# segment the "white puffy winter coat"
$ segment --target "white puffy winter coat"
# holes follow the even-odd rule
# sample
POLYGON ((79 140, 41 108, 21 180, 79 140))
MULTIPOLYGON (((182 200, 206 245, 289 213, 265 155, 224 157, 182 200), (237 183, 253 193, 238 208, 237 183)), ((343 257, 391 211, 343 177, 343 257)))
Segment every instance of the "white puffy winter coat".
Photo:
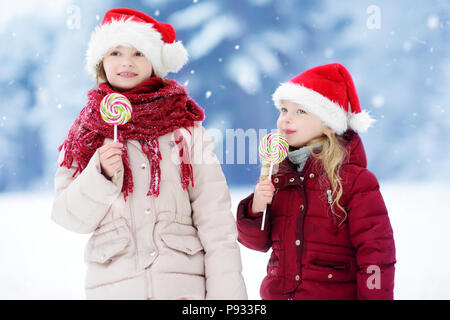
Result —
MULTIPOLYGON (((70 170, 65 167, 58 167, 55 178, 55 196, 52 211, 52 219, 65 228, 78 233, 92 233, 85 250, 85 261, 88 267, 85 284, 87 299, 248 299, 242 273, 242 268, 235 221, 231 212, 231 201, 225 178, 214 152, 214 146, 205 129, 200 125, 180 130, 189 147, 194 179, 194 188, 190 185, 187 191, 183 190, 181 184, 178 150, 172 133, 159 137, 159 144, 162 157, 161 164, 160 197, 148 196, 150 177, 150 165, 148 157, 142 152, 140 142, 127 140, 128 155, 133 176, 134 188, 125 202, 121 189, 123 178, 123 170, 111 181, 102 176, 98 151, 94 154, 85 170, 74 178, 72 176, 77 167, 75 162, 70 170)), ((57 162, 62 163, 64 155, 63 149, 57 162)), ((106 138, 105 143, 112 141, 106 138)))

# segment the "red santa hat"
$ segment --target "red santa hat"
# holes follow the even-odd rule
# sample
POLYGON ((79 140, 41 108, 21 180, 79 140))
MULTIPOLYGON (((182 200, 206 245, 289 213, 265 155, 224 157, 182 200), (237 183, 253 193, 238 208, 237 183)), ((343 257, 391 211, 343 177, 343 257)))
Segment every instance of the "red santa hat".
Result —
POLYGON ((273 94, 273 100, 278 110, 281 104, 281 100, 288 100, 297 103, 308 112, 318 117, 337 134, 342 134, 349 128, 358 132, 363 132, 367 130, 375 120, 371 118, 368 112, 361 110, 359 99, 351 76, 347 69, 341 64, 337 63, 333 63, 312 68, 296 76, 287 82, 280 85, 273 94))
POLYGON ((96 69, 106 53, 113 48, 119 45, 132 46, 142 53, 152 64, 155 74, 160 77, 164 77, 169 72, 177 72, 187 62, 188 56, 186 50, 180 41, 176 41, 176 33, 173 27, 169 24, 160 22, 141 12, 132 9, 124 8, 118 8, 107 11, 101 24, 92 33, 86 54, 86 68, 89 74, 95 79, 96 77, 96 69))

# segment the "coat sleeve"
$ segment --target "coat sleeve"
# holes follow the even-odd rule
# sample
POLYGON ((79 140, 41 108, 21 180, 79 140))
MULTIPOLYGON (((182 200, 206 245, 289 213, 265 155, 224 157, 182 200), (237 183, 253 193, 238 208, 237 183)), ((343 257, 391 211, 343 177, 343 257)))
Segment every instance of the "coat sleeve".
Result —
POLYGON ((55 194, 52 209, 51 218, 58 224, 71 231, 79 233, 90 233, 95 230, 108 211, 114 201, 121 193, 121 187, 123 179, 123 170, 111 181, 105 178, 101 172, 98 150, 94 153, 87 166, 82 172, 75 177, 73 175, 77 167, 75 160, 70 170, 65 166, 60 166, 64 158, 64 150, 63 148, 58 159, 58 168, 54 179, 55 194))
MULTIPOLYGON (((272 242, 270 238, 270 223, 265 222, 264 230, 261 232, 262 213, 253 213, 251 209, 253 198, 253 192, 251 195, 241 201, 238 206, 237 211, 238 241, 248 248, 259 251, 266 252, 270 249, 272 242)), ((268 219, 270 214, 266 213, 268 219)))
POLYGON ((194 187, 189 186, 189 195, 191 203, 193 222, 197 229, 200 240, 204 248, 205 254, 206 299, 247 299, 247 294, 242 272, 242 267, 240 251, 237 241, 237 233, 236 224, 231 211, 231 200, 225 177, 222 171, 221 166, 214 152, 214 144, 205 129, 201 126, 195 126, 193 130, 193 143, 191 147, 191 160, 193 171, 194 187))
POLYGON ((379 185, 375 176, 369 170, 363 170, 357 177, 351 191, 351 196, 348 207, 349 227, 351 240, 356 250, 356 261, 358 269, 357 276, 357 299, 370 299, 378 300, 393 299, 394 279, 396 258, 395 257, 395 247, 393 233, 387 211, 386 207, 379 189, 379 185))

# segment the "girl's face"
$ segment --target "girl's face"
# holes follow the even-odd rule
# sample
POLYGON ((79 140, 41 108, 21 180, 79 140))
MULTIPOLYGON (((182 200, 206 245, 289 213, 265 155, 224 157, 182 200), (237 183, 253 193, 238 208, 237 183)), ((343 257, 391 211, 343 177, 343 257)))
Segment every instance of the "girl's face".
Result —
POLYGON ((325 127, 320 119, 316 116, 303 110, 300 105, 288 100, 281 100, 280 114, 277 121, 277 127, 280 133, 285 136, 290 146, 295 147, 301 147, 306 145, 310 141, 323 135, 325 127))
POLYGON ((133 88, 145 80, 151 77, 152 73, 152 64, 144 55, 133 47, 122 46, 118 46, 107 52, 103 59, 103 65, 107 79, 111 86, 119 90, 128 90, 133 88))

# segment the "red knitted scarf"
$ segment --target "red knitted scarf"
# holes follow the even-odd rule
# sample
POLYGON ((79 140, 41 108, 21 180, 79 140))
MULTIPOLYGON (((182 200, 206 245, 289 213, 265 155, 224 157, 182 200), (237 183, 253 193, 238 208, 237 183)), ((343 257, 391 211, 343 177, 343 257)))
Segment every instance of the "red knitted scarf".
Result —
MULTIPOLYGON (((148 195, 159 195, 159 185, 161 174, 159 162, 162 159, 157 138, 178 129, 193 126, 195 121, 204 121, 204 111, 188 95, 184 87, 174 80, 152 77, 129 91, 120 92, 130 100, 133 110, 131 118, 129 122, 118 127, 118 141, 124 143, 122 151, 122 158, 124 166, 124 179, 122 189, 125 200, 129 193, 133 192, 133 180, 129 162, 125 140, 136 140, 140 142, 143 151, 148 157, 151 164, 151 180, 148 195)), ((105 137, 113 139, 113 125, 108 124, 102 120, 99 110, 100 103, 105 95, 115 92, 109 84, 103 83, 94 90, 88 92, 89 101, 73 124, 64 143, 59 148, 60 152, 64 146, 65 153, 64 160, 61 164, 70 169, 74 159, 79 166, 73 176, 84 170, 96 150, 104 144, 105 137)), ((174 138, 179 150, 181 173, 181 181, 184 191, 189 185, 189 180, 194 187, 192 167, 188 158, 187 144, 177 130, 174 138)))

